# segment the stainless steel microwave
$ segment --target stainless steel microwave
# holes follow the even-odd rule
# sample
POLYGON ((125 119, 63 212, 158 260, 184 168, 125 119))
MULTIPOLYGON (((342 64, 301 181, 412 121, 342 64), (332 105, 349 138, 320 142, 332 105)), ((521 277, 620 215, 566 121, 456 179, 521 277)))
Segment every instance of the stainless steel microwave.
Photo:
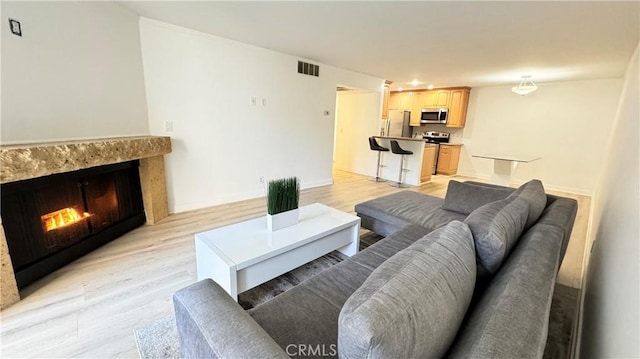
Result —
POLYGON ((446 124, 447 120, 448 110, 447 108, 426 108, 421 110, 421 114, 420 121, 421 124, 446 124))

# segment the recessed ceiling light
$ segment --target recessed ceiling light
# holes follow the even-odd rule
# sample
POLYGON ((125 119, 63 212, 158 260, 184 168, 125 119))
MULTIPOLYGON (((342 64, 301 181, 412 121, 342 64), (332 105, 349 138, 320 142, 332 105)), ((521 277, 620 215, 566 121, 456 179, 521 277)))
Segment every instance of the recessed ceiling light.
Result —
POLYGON ((435 87, 432 85, 428 85, 427 88, 429 90, 431 90, 435 87))
POLYGON ((417 86, 421 84, 422 84, 424 83, 416 79, 412 80, 412 81, 407 84, 409 84, 413 86, 417 86))
POLYGON ((399 86, 398 91, 403 91, 403 89, 404 88, 400 87, 399 86))

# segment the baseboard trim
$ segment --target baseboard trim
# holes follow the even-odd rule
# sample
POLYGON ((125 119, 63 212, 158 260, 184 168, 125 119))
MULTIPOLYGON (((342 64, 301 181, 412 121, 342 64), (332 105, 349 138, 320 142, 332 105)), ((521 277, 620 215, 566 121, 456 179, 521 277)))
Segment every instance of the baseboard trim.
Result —
POLYGON ((490 175, 484 175, 473 172, 462 171, 458 170, 457 175, 462 176, 469 177, 480 180, 485 181, 489 181, 491 177, 490 175))
MULTIPOLYGON (((233 193, 222 196, 216 196, 204 201, 200 201, 171 206, 168 211, 171 213, 179 213, 191 211, 214 206, 252 199, 258 198, 266 196, 265 190, 259 189, 261 190, 254 190, 250 191, 233 193)), ((301 183, 301 190, 307 189, 329 185, 333 185, 333 178, 329 179, 326 179, 315 181, 301 183)))
MULTIPOLYGON (((555 191, 588 196, 593 196, 593 192, 586 189, 571 187, 555 185, 551 183, 547 183, 543 182, 545 189, 555 191)), ((491 175, 487 175, 464 171, 458 171, 458 175, 468 177, 470 177, 484 181, 490 181, 491 175)), ((518 179, 514 179, 512 183, 517 186, 519 186, 526 182, 518 179)))

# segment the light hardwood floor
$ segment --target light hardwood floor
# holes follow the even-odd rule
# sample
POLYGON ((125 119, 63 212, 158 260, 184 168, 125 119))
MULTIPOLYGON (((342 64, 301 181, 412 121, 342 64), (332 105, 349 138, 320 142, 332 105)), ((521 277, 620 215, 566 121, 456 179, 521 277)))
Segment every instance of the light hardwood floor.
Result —
MULTIPOLYGON (((25 357, 77 357, 92 358, 115 357, 138 357, 133 335, 134 328, 173 313, 171 297, 174 291, 196 281, 193 235, 198 232, 264 215, 266 211, 266 199, 260 198, 173 215, 153 226, 145 225, 102 247, 22 290, 22 300, 1 313, 1 358, 25 357)), ((366 177, 336 170, 334 174, 334 185, 305 190, 301 194, 301 205, 319 202, 353 214, 354 204, 399 190, 386 184, 367 181, 366 177)), ((559 283, 578 288, 582 273, 581 265, 589 213, 590 197, 558 193, 578 200, 579 211, 565 259, 560 271, 559 283)), ((463 177, 434 176, 433 182, 410 189, 444 198, 449 179, 468 180, 463 177)))

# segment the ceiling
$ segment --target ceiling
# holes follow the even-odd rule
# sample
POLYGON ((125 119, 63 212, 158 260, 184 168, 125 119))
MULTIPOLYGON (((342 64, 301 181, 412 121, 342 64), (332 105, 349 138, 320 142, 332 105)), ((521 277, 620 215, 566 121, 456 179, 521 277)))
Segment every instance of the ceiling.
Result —
POLYGON ((409 2, 353 1, 330 2, 210 1, 118 1, 123 5, 142 16, 281 52, 318 62, 393 81, 392 89, 414 87, 407 83, 415 79, 424 82, 416 87, 423 88, 430 84, 439 87, 467 85, 471 87, 516 84, 522 75, 530 75, 536 83, 622 77, 640 38, 640 2, 569 2, 517 1, 501 2, 413 1, 409 2))

